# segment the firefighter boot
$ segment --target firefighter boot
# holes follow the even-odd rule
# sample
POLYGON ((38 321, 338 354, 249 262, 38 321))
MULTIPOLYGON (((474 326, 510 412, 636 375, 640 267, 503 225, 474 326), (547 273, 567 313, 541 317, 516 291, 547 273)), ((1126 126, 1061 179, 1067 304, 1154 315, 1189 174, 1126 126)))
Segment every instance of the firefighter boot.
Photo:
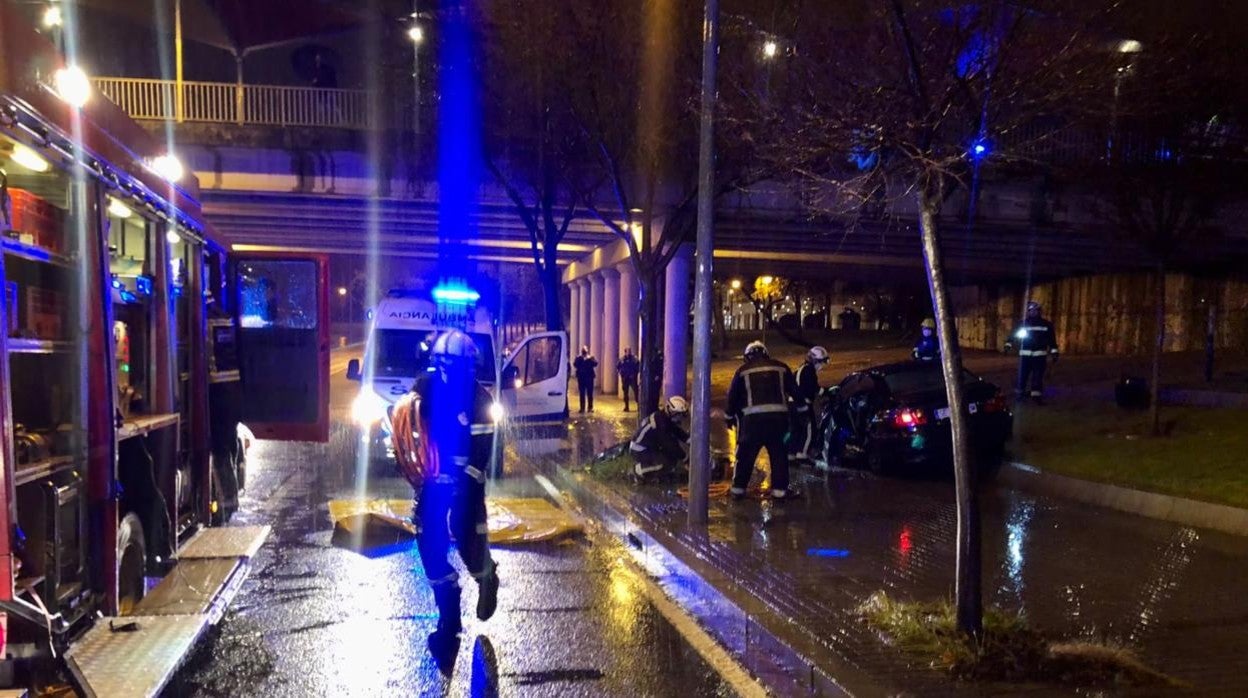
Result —
POLYGON ((499 579, 496 565, 491 563, 489 571, 479 579, 479 594, 476 612, 478 619, 485 621, 492 617, 497 607, 497 594, 499 587, 499 579))
POLYGON ((457 582, 451 581, 435 585, 433 590, 439 616, 436 630, 428 636, 428 646, 431 655, 443 673, 449 675, 453 667, 459 648, 459 634, 462 630, 460 599, 460 588, 457 582))

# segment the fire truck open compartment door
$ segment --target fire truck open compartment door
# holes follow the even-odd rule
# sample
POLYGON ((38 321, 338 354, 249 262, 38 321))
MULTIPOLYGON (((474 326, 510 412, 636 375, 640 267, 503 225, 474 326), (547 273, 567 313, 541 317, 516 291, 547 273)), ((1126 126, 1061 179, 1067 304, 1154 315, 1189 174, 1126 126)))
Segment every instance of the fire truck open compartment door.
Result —
POLYGON ((244 423, 261 439, 327 442, 329 427, 329 377, 328 258, 322 255, 245 253, 232 259, 235 306, 238 322, 238 346, 244 423))

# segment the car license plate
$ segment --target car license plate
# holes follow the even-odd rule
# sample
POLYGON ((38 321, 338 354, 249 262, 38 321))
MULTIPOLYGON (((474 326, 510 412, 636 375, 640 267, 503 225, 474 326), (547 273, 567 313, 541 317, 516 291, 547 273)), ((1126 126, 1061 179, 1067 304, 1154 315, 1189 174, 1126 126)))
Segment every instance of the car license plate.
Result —
MULTIPOLYGON (((947 407, 945 408, 940 408, 935 411, 936 420, 940 421, 949 419, 951 415, 951 409, 947 407)), ((978 405, 975 403, 970 403, 968 406, 968 412, 973 415, 977 413, 978 409, 978 405)))

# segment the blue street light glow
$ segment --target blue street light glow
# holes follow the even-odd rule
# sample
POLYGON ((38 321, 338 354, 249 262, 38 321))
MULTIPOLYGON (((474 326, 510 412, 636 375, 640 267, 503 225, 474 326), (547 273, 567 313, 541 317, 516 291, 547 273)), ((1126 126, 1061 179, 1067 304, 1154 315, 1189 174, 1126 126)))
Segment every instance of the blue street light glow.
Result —
POLYGON ((972 143, 969 153, 972 160, 981 160, 989 155, 991 151, 991 144, 987 139, 981 138, 972 143))
POLYGON ((1028 330, 1024 328, 1017 331, 1015 337, 1020 340, 1028 338, 1029 334, 1028 330))
POLYGON ((850 551, 846 549, 826 548, 808 548, 807 555, 811 557, 838 558, 846 558, 850 556, 850 551))

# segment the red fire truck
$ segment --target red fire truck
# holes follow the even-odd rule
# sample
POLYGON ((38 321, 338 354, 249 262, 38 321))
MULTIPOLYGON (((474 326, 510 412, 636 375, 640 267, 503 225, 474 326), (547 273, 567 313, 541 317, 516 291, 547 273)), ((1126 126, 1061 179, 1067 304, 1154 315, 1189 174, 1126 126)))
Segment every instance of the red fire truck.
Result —
POLYGON ((326 440, 328 433, 328 280, 324 258, 260 255, 231 259, 201 215, 195 177, 176 172, 164 148, 103 97, 89 95, 89 82, 9 3, 0 3, 0 276, 4 289, 0 316, 0 477, 0 687, 62 680, 88 696, 150 695, 159 691, 198 637, 220 618, 269 530, 262 526, 224 526, 246 474, 238 425, 244 422, 259 439, 326 440))

